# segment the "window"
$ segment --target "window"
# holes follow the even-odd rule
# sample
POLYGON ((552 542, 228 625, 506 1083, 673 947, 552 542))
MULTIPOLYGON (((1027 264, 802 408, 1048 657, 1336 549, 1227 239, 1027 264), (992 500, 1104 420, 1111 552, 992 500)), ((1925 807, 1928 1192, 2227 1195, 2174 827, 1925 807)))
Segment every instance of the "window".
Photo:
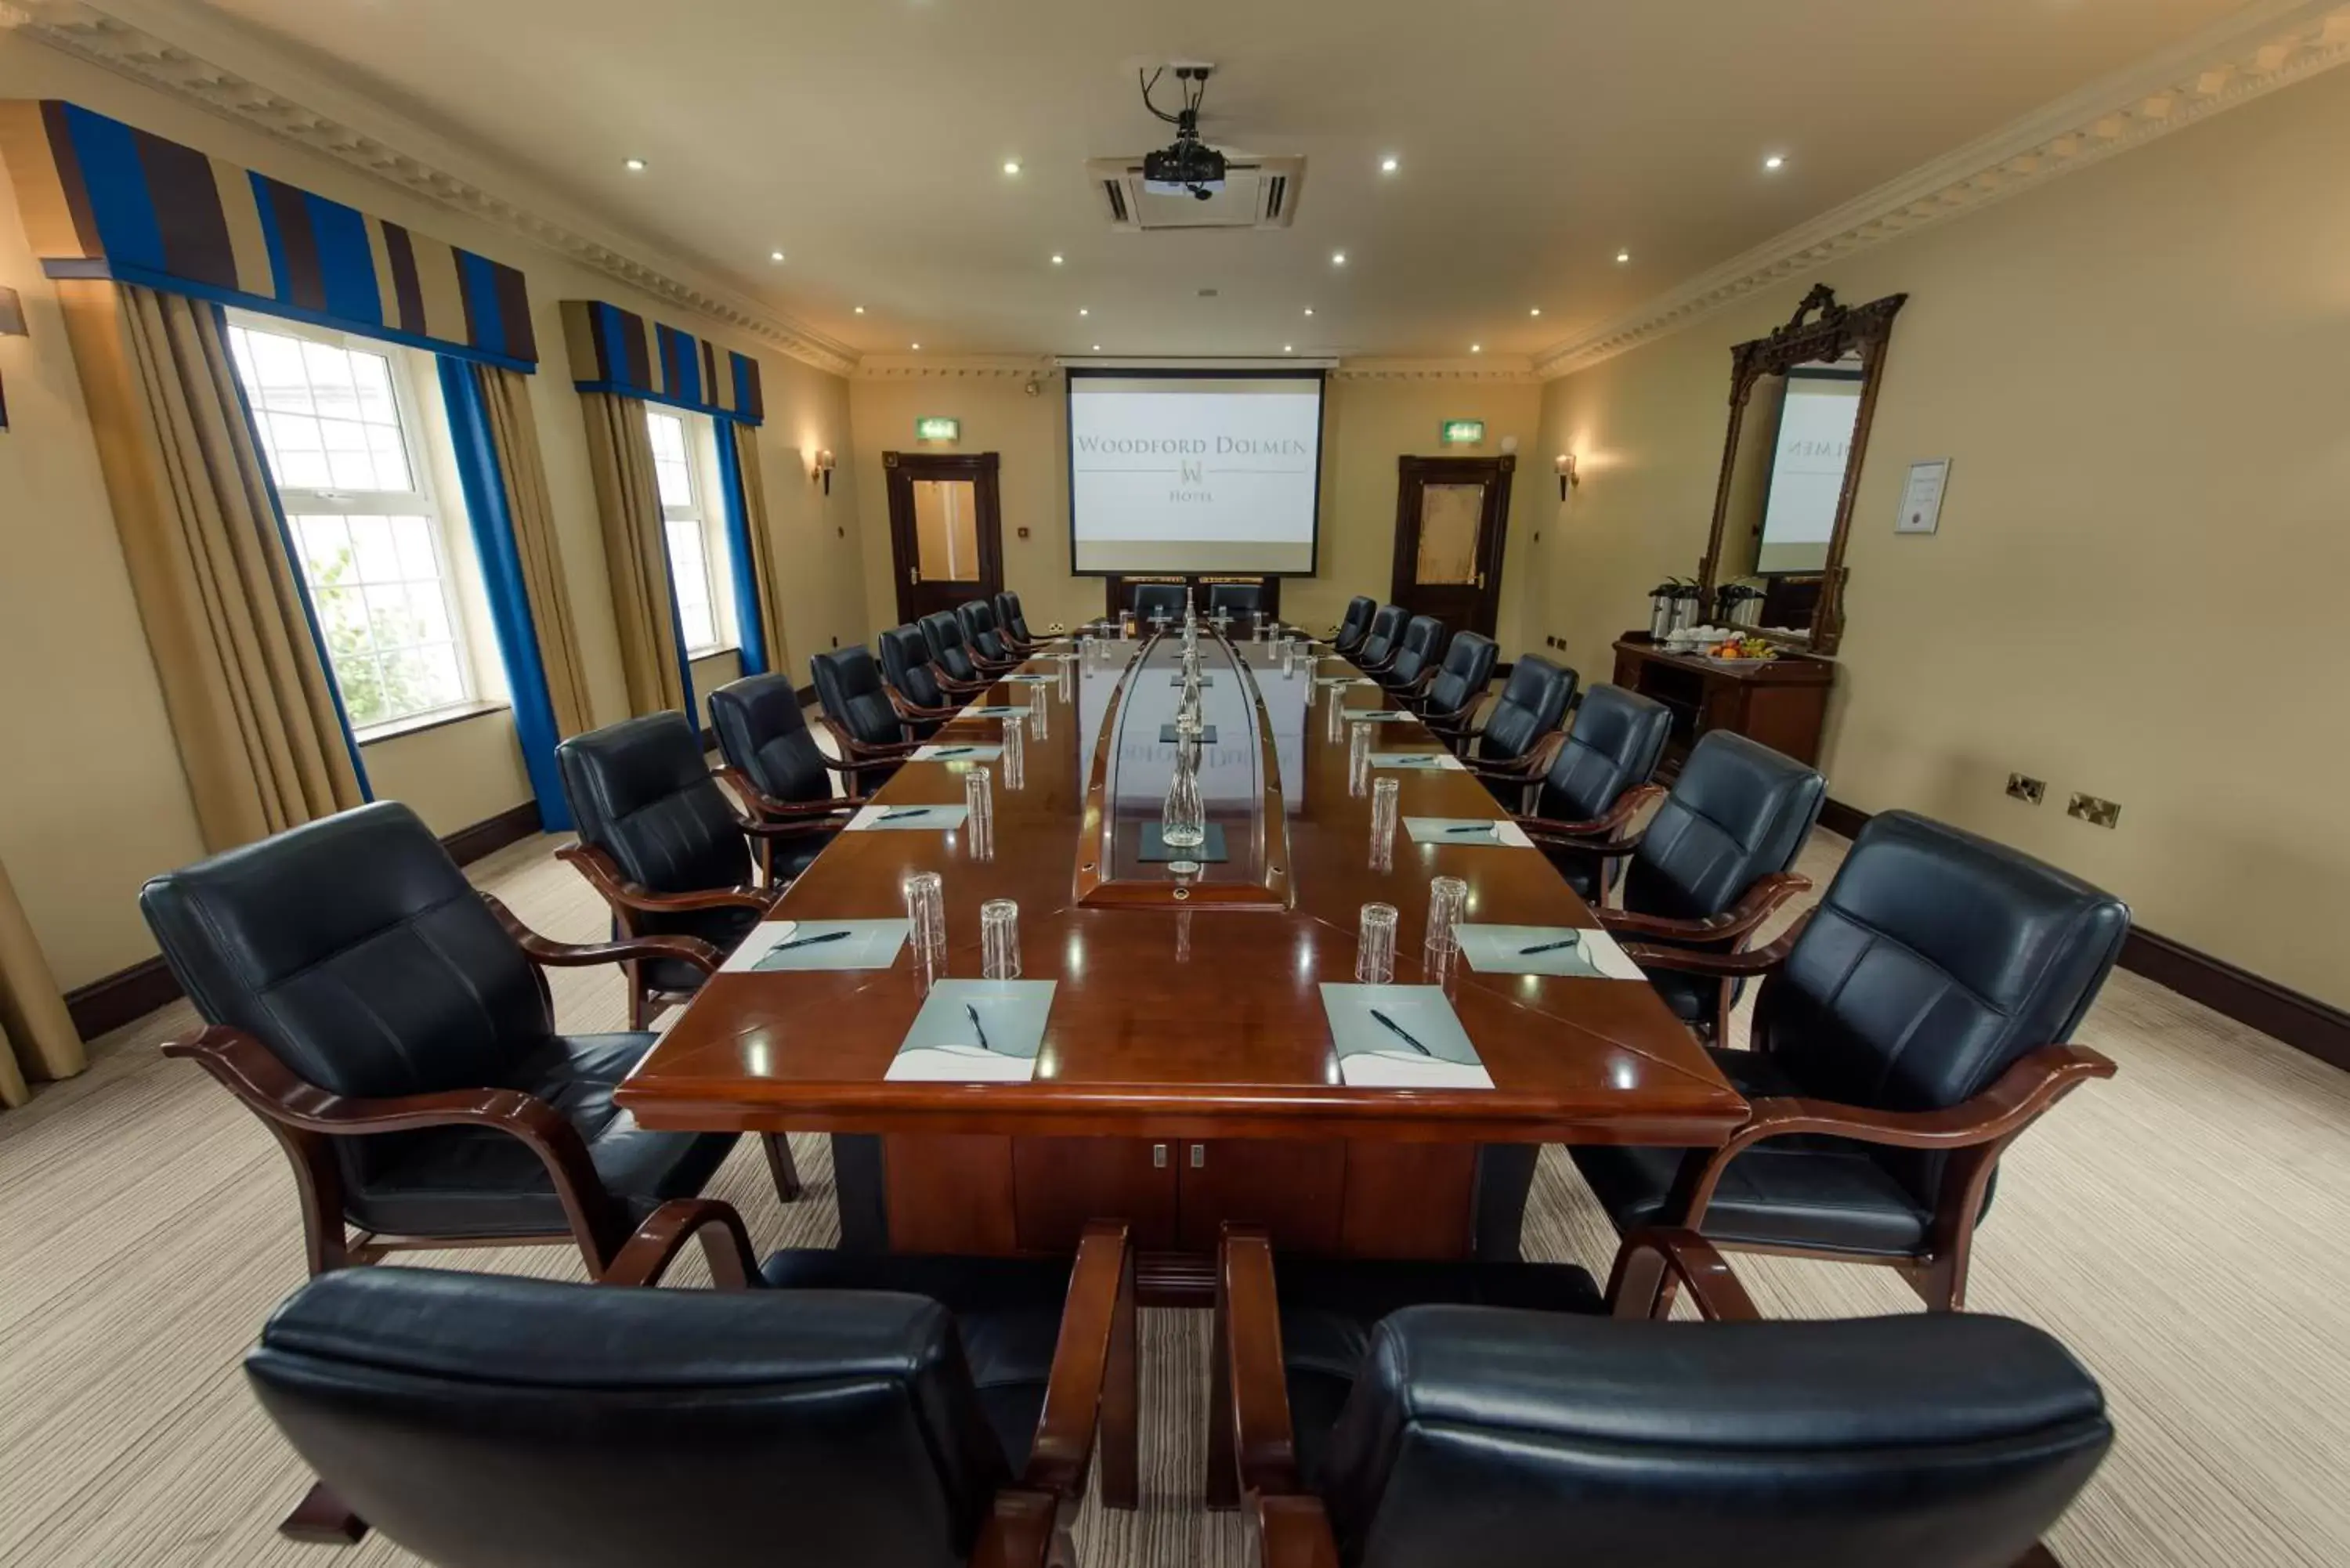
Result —
POLYGON ((440 511, 432 493, 403 353, 338 335, 237 316, 229 332, 234 358, 275 481, 350 723, 360 730, 465 705, 474 697, 472 673, 454 600, 440 511))
POLYGON ((674 592, 689 656, 699 657, 724 646, 726 623, 716 585, 729 566, 724 536, 706 503, 705 455, 711 437, 706 419, 649 408, 647 412, 674 592))

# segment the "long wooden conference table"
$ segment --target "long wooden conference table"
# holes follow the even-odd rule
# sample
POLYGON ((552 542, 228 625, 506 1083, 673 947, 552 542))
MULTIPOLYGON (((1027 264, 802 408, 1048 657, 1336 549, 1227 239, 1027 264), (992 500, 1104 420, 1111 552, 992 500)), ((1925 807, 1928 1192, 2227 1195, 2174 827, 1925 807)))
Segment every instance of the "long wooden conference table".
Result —
MULTIPOLYGON (((1228 857, 1184 877, 1140 858, 1143 826, 1158 822, 1172 762, 1178 640, 1111 642, 1109 662, 1078 670, 1067 699, 1055 682, 998 684, 977 702, 1045 706, 1045 735, 1027 740, 1022 787, 996 776, 992 846, 961 832, 847 831, 780 900, 777 917, 811 921, 902 916, 904 878, 936 870, 944 883, 948 941, 942 972, 903 948, 890 969, 720 973, 710 980, 616 1096, 651 1129, 831 1131, 834 1138, 847 1242, 927 1252, 1069 1252, 1089 1218, 1124 1218, 1132 1229, 1145 1301, 1205 1302, 1215 1239, 1226 1220, 1267 1226, 1277 1247, 1328 1254, 1430 1259, 1515 1251, 1517 1212, 1481 1236, 1479 1174, 1514 1150, 1523 1187, 1534 1146, 1549 1142, 1719 1147, 1746 1117, 1747 1106, 1647 984, 1619 979, 1482 973, 1456 961, 1443 983, 1494 1085, 1492 1089, 1367 1088, 1342 1085, 1319 982, 1354 981, 1358 910, 1372 900, 1400 910, 1394 981, 1419 984, 1430 878, 1449 873, 1468 882, 1470 922, 1596 927, 1591 912, 1537 849, 1415 842, 1399 829, 1385 869, 1370 852, 1371 795, 1350 790, 1347 740, 1330 738, 1325 703, 1388 707, 1376 686, 1316 686, 1309 659, 1284 677, 1269 644, 1202 638, 1205 720, 1215 729, 1199 773, 1210 819, 1222 827, 1228 857), (980 904, 1016 900, 1024 978, 1056 981, 1033 1082, 894 1082, 884 1077, 934 978, 981 975, 980 904)), ((1396 772, 1402 815, 1501 819, 1493 796, 1465 771, 1396 772)), ((874 797, 889 806, 963 802, 963 762, 910 762, 874 797)), ((1377 725, 1376 750, 1443 750, 1416 718, 1377 725)), ((961 717, 937 742, 993 742, 1012 720, 961 717)), ((1023 670, 1058 676, 1060 662, 1040 656, 1023 670)))

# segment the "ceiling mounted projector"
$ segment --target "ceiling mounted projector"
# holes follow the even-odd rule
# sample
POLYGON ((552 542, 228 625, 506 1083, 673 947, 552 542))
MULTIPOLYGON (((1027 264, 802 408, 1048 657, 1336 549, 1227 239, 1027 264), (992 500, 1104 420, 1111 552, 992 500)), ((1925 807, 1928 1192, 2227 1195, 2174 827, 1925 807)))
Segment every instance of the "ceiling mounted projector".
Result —
POLYGON ((1225 155, 1200 140, 1199 109, 1211 67, 1206 65, 1174 65, 1182 106, 1174 114, 1158 108, 1150 95, 1167 67, 1144 77, 1137 71, 1145 105, 1155 116, 1177 127, 1177 140, 1168 148, 1146 153, 1143 159, 1144 189, 1153 194, 1170 195, 1188 193, 1201 202, 1210 200, 1224 187, 1227 171, 1225 155))

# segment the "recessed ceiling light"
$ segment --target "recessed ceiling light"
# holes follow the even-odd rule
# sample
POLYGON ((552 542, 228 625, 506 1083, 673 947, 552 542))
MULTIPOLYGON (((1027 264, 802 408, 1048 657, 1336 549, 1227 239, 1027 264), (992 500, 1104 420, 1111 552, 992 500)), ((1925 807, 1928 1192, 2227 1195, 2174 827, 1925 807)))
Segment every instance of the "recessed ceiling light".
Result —
POLYGON ((1080 307, 1079 314, 1081 317, 1089 317, 1089 308, 1086 307, 1080 307))
POLYGON ((1003 166, 1003 172, 1007 175, 1018 175, 1021 171, 1021 164, 1016 161, 1006 161, 1003 166))
POLYGON ((1537 306, 1530 308, 1530 317, 1538 317, 1542 315, 1541 307, 1537 306))
POLYGON ((920 351, 922 346, 918 342, 914 342, 910 346, 912 351, 920 351))
POLYGON ((1098 344, 1093 344, 1091 351, 1097 353, 1101 351, 1101 346, 1098 344))
POLYGON ((1283 347, 1283 352, 1287 353, 1294 352, 1294 345, 1284 344, 1283 347))
POLYGON ((1482 344, 1471 344, 1470 350, 1471 354, 1477 354, 1482 353, 1482 344))
POLYGON ((1315 314, 1315 309, 1311 306, 1304 308, 1304 315, 1311 318, 1315 314))
POLYGON ((1399 160, 1391 155, 1382 159, 1379 166, 1382 172, 1392 173, 1398 171, 1399 165, 1399 160))
POLYGON ((1631 260, 1629 250, 1619 250, 1615 258, 1617 264, 1627 264, 1631 260))
POLYGON ((853 313, 859 316, 866 314, 866 307, 860 305, 853 306, 853 313))
POLYGON ((649 166, 644 159, 638 157, 630 157, 624 160, 624 168, 629 172, 643 172, 649 166))
POLYGON ((1050 257, 1051 264, 1057 266, 1065 264, 1065 257, 1061 254, 1056 253, 1050 257))
POLYGON ((1347 254, 1341 251, 1332 254, 1332 265, 1342 266, 1347 263, 1347 254))
POLYGON ((771 262, 778 264, 784 263, 785 259, 785 253, 779 249, 771 251, 770 257, 771 262))
POLYGON ((1775 171, 1781 169, 1786 161, 1783 155, 1773 153, 1764 158, 1763 166, 1766 171, 1775 171))

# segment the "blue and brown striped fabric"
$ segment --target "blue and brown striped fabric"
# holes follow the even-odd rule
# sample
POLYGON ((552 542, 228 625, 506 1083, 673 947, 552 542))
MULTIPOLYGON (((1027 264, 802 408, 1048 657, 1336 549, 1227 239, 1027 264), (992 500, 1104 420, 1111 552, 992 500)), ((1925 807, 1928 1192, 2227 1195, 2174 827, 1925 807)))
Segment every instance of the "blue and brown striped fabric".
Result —
POLYGON ((529 371, 538 359, 524 278, 518 270, 69 103, 53 99, 0 102, 0 144, 36 254, 52 277, 107 277, 252 308, 529 371))
POLYGON ((583 391, 608 392, 725 417, 754 425, 762 423, 764 410, 757 360, 602 301, 565 300, 561 306, 568 353, 577 387, 583 391))

